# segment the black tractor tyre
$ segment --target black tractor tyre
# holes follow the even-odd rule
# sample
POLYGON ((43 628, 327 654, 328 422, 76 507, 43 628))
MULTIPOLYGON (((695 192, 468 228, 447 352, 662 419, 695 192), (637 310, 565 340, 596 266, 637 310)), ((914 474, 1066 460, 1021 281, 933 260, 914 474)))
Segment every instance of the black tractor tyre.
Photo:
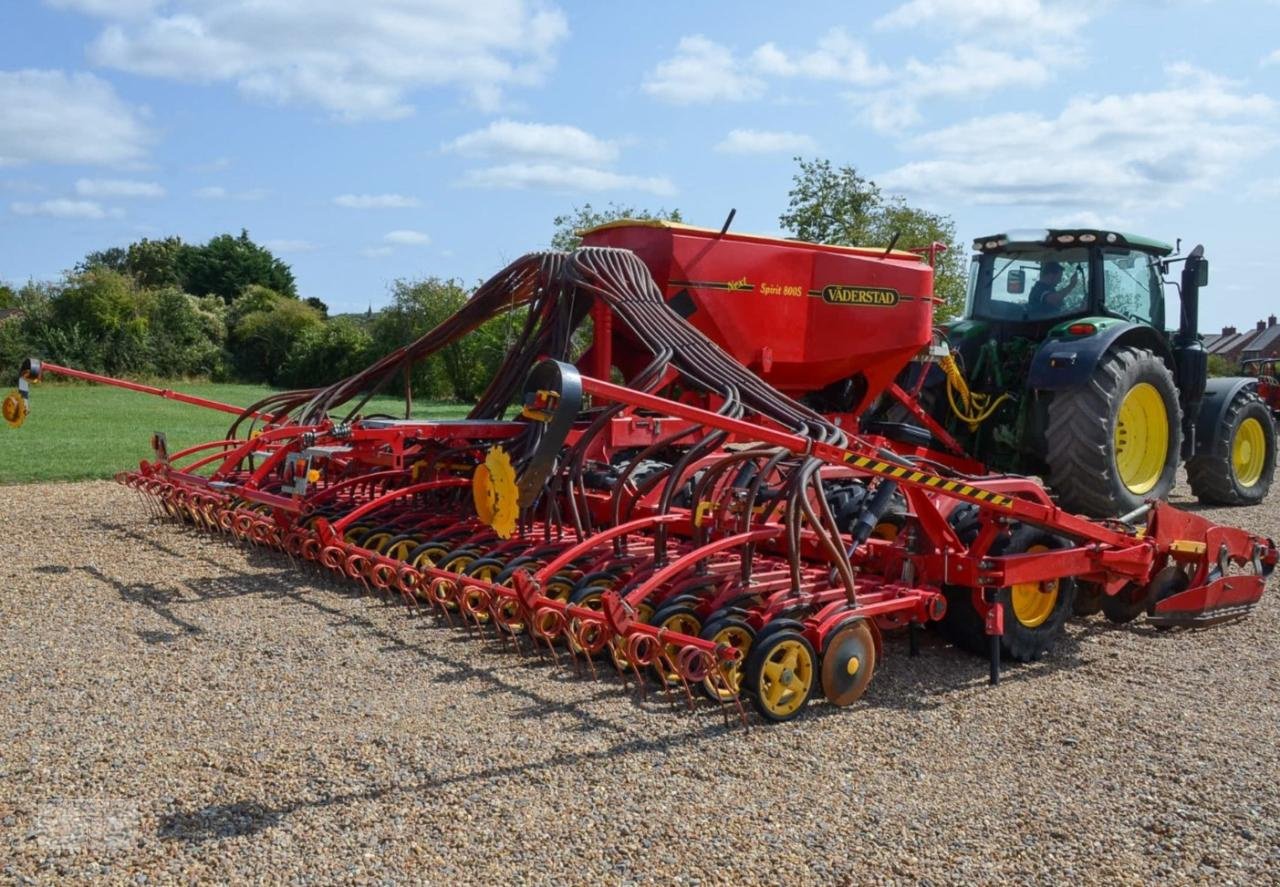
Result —
POLYGON ((1189 485, 1199 501, 1205 504, 1237 506, 1259 504, 1268 493, 1276 467, 1276 429, 1270 410, 1253 389, 1246 388, 1236 393, 1228 405, 1222 422, 1213 440, 1206 442, 1206 450, 1189 459, 1186 465, 1189 485), (1247 441, 1247 451, 1237 449, 1247 441))
MULTIPOLYGON (((1075 580, 1065 577, 1057 580, 1056 595, 1050 608, 1038 614, 1036 624, 1027 625, 1020 620, 1013 603, 1014 588, 1006 587, 996 591, 996 600, 1004 606, 1004 633, 1000 641, 1004 657, 1021 662, 1035 661, 1052 650, 1064 632, 1065 625, 1074 610, 1077 588, 1075 580)), ((947 611, 938 626, 943 636, 959 647, 977 655, 987 656, 989 652, 989 637, 986 633, 984 615, 974 606, 971 589, 960 587, 944 587, 943 591, 947 601, 947 611)), ((1067 546, 1067 541, 1036 527, 1022 525, 1009 536, 993 545, 991 554, 995 556, 1019 554, 1034 550, 1056 550, 1067 546)))
MULTIPOLYGON (((1055 393, 1049 407, 1046 461, 1049 467, 1049 483, 1063 508, 1095 517, 1114 517, 1132 511, 1148 499, 1164 499, 1174 484, 1182 443, 1181 414, 1175 382, 1167 365, 1151 350, 1124 345, 1103 356, 1088 383, 1079 388, 1055 393), (1117 455, 1117 425, 1126 396, 1143 383, 1154 389, 1163 405, 1168 430, 1164 458, 1153 484, 1135 491, 1123 480, 1117 455)), ((1152 448, 1160 443, 1157 438, 1144 434, 1152 448)))

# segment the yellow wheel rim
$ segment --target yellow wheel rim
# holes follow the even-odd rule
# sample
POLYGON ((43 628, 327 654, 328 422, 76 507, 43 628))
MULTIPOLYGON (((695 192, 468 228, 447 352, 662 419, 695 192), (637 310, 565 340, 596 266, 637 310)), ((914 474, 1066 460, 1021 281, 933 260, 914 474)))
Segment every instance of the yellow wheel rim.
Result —
MULTIPOLYGON (((702 628, 701 622, 695 615, 687 613, 676 613, 664 621, 659 627, 671 631, 695 637, 699 636, 702 628)), ((661 674, 668 682, 675 683, 680 681, 680 674, 673 669, 667 668, 665 661, 659 660, 656 664, 661 674)), ((680 652, 680 645, 664 643, 663 648, 668 658, 674 663, 680 652)))
POLYGON ((738 659, 720 666, 719 674, 723 679, 723 683, 715 679, 715 672, 703 681, 708 692, 712 697, 721 701, 727 701, 738 696, 741 689, 742 667, 753 640, 752 632, 740 625, 730 624, 717 631, 710 640, 717 644, 726 644, 738 650, 740 655, 738 659), (725 683, 729 686, 726 690, 725 683))
POLYGON ((1232 465, 1238 485, 1250 487, 1259 482, 1265 466, 1267 450, 1265 432, 1261 423, 1256 418, 1247 418, 1238 427, 1232 442, 1232 465))
POLYGON ((1149 492, 1155 487, 1164 471, 1169 447, 1169 418, 1167 408, 1158 390, 1150 383, 1139 383, 1127 392, 1119 408, 1115 431, 1115 462, 1122 482, 1132 493, 1140 495, 1149 492))
POLYGON ((350 544, 355 544, 355 540, 361 533, 366 532, 371 528, 361 525, 355 525, 357 526, 350 527, 344 535, 344 541, 350 544))
POLYGON ((809 696, 815 674, 814 661, 809 649, 801 641, 788 639, 780 642, 770 651, 761 671, 759 686, 760 701, 772 716, 784 718, 796 712, 809 696))
POLYGON ((392 534, 388 532, 376 532, 368 535, 362 540, 361 547, 380 553, 383 546, 392 539, 392 534))
POLYGON ((480 580, 493 583, 503 568, 498 565, 486 565, 470 573, 469 575, 480 580))
MULTIPOLYGON (((1059 594, 1059 579, 1050 581, 1021 583, 1013 585, 1011 589, 1011 602, 1014 615, 1020 624, 1028 628, 1037 628, 1048 620, 1056 608, 1059 594)), ((1046 545, 1032 545, 1026 553, 1046 552, 1050 550, 1046 545)))
MULTIPOLYGON (((612 639, 610 646, 610 653, 617 668, 624 672, 632 668, 630 659, 626 654, 626 642, 622 637, 612 639)), ((654 608, 649 603, 642 603, 635 609, 635 617, 639 622, 648 623, 654 612, 654 608)))
POLYGON ((420 543, 414 539, 406 539, 388 547, 384 554, 393 559, 402 561, 406 560, 410 552, 420 543))
POLYGON ((413 562, 413 566, 419 569, 435 567, 437 562, 447 554, 446 549, 436 547, 428 549, 417 556, 413 562))

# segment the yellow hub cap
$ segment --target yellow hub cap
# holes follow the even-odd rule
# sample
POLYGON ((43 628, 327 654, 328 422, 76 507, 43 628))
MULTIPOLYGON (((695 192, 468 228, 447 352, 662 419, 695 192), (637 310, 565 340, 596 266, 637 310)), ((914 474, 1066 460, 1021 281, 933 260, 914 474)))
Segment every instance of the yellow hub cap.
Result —
MULTIPOLYGON (((664 620, 659 627, 674 632, 696 637, 700 634, 702 627, 700 620, 695 615, 687 613, 677 613, 664 620)), ((681 679, 680 674, 675 669, 667 667, 667 661, 660 658, 656 664, 659 673, 668 683, 678 683, 681 679)), ((674 663, 680 652, 680 646, 672 643, 664 643, 663 648, 667 658, 674 663)))
POLYGON ((1265 431, 1258 419, 1246 418, 1237 429, 1232 442, 1232 466, 1238 484, 1244 487, 1251 487, 1259 481, 1265 466, 1267 452, 1265 431))
MULTIPOLYGON (((1028 628, 1037 628, 1048 620, 1056 608, 1059 594, 1059 580, 1019 583, 1011 587, 1011 603, 1014 615, 1020 624, 1028 628)), ((1032 545, 1026 553, 1036 553, 1050 550, 1046 545, 1032 545)))
POLYGON ((759 692, 762 703, 772 715, 785 718, 795 712, 808 697, 814 677, 814 663, 809 650, 799 641, 783 640, 770 651, 761 671, 759 692))
POLYGON ((1169 416, 1163 399, 1155 386, 1144 382, 1133 386, 1125 395, 1118 412, 1115 433, 1115 463, 1122 482, 1132 493, 1140 495, 1150 491, 1155 487, 1164 471, 1169 447, 1169 416))
POLYGON ((711 696, 721 701, 726 701, 737 697, 741 689, 743 664, 751 646, 753 637, 749 630, 739 625, 727 625, 714 634, 710 640, 717 644, 726 644, 738 650, 740 657, 731 662, 722 664, 718 671, 707 677, 704 681, 705 686, 711 696))

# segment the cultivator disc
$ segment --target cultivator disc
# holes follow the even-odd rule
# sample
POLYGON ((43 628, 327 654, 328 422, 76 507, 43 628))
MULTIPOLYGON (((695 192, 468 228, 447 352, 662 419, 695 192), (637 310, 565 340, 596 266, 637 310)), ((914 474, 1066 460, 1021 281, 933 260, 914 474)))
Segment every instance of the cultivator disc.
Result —
MULTIPOLYGON (((780 393, 700 331, 697 303, 668 308, 677 281, 661 287, 634 252, 593 247, 524 257, 484 284, 457 314, 414 343, 329 388, 276 394, 239 413, 225 438, 172 453, 157 445, 157 459, 119 477, 161 516, 246 545, 268 547, 378 594, 597 676, 608 672, 689 705, 703 698, 743 717, 750 707, 766 721, 789 721, 817 695, 838 706, 852 705, 866 693, 883 655, 882 633, 937 623, 955 643, 990 656, 995 679, 1001 655, 1030 660, 1051 650, 1079 580, 1111 598, 1128 593, 1159 625, 1188 625, 1239 614, 1257 600, 1278 555, 1271 541, 1156 503, 1131 522, 1093 521, 1061 511, 1034 480, 964 472, 943 454, 859 432, 857 411, 837 415, 780 393), (524 329, 467 419, 438 421, 361 416, 368 395, 494 316, 516 310, 524 329), (567 361, 575 332, 590 316, 596 339, 576 367, 567 361), (616 366, 628 383, 607 381, 616 366)), ((793 287, 807 302, 792 301, 843 333, 839 348, 856 349, 895 307, 898 335, 930 311, 927 268, 910 258, 781 243, 776 249, 811 261, 813 277, 793 287), (892 298, 834 284, 871 270, 903 291, 892 298)), ((847 409, 882 391, 928 338, 927 321, 916 340, 855 365, 864 390, 841 397, 847 409)), ((138 386, 46 364, 43 370, 142 389, 138 386)), ((708 234, 697 256, 720 247, 708 234)))

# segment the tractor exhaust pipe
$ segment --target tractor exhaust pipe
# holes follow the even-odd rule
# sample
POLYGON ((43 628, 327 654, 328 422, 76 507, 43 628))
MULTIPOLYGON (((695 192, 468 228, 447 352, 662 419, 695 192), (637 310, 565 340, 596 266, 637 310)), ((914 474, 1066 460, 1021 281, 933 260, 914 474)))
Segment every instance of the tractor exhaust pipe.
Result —
POLYGON ((1183 415, 1183 459, 1189 458, 1197 452, 1196 429, 1202 398, 1206 389, 1208 372, 1208 357, 1200 340, 1198 322, 1200 289, 1208 284, 1208 265, 1202 245, 1197 245, 1187 256, 1182 270, 1180 292, 1180 325, 1173 344, 1176 377, 1183 415))
POLYGON ((1204 259, 1204 247, 1198 244, 1187 256, 1182 272, 1180 292, 1181 304, 1181 314, 1177 345, 1184 346, 1197 339, 1198 331, 1199 290, 1207 283, 1208 262, 1204 259))

